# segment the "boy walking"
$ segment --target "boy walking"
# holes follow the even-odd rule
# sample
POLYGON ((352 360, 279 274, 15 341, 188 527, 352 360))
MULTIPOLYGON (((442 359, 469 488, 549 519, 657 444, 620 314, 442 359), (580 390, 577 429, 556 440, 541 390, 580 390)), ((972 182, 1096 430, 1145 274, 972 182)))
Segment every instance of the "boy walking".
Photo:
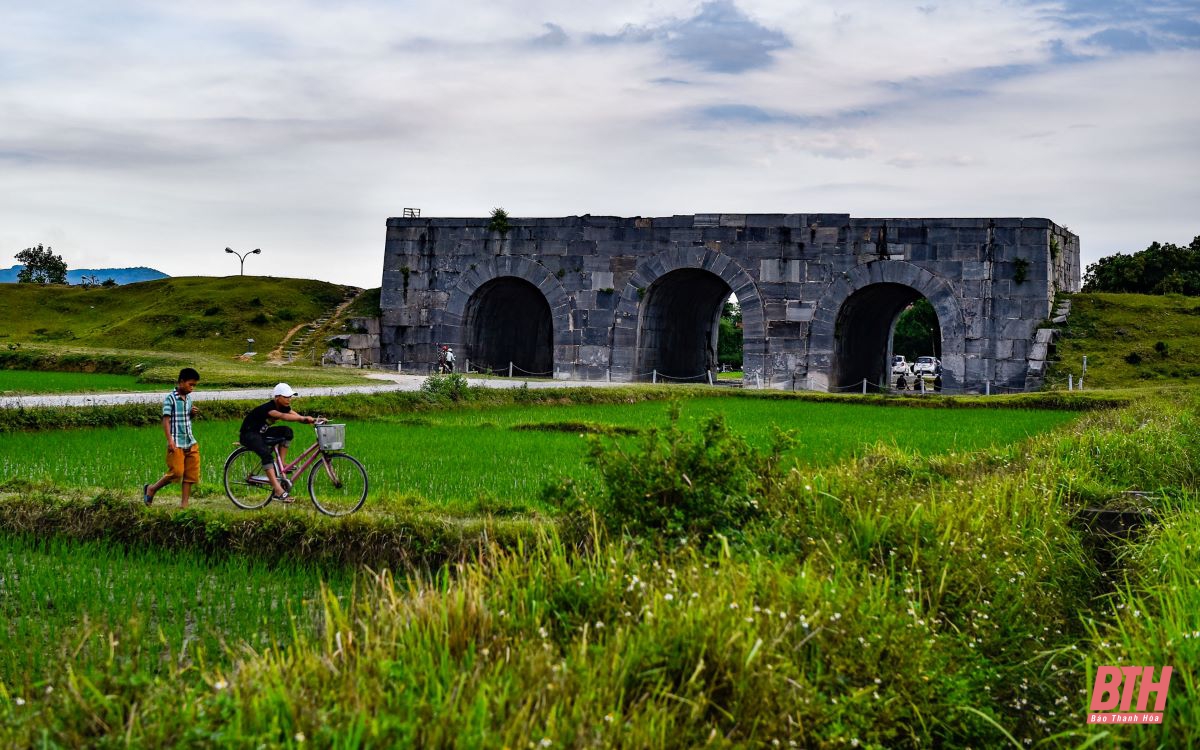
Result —
POLYGON ((143 484, 143 501, 147 506, 151 504, 157 492, 166 485, 176 481, 181 481, 181 508, 188 508, 192 486, 199 481, 200 455, 199 447, 192 431, 192 418, 199 413, 192 401, 191 395, 199 381, 199 374, 194 368, 186 367, 180 371, 176 387, 164 397, 162 409, 162 424, 167 443, 166 459, 167 471, 162 478, 153 484, 143 484))

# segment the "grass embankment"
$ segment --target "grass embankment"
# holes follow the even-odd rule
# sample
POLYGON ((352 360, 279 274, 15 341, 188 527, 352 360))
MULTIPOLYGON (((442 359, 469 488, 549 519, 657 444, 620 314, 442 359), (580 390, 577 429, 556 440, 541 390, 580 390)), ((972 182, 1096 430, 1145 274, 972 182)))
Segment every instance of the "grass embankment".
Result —
POLYGON ((1045 380, 1050 387, 1067 388, 1068 373, 1077 381, 1081 373, 1083 355, 1088 357, 1088 366, 1085 388, 1117 388, 1164 384, 1171 381, 1185 384, 1200 376, 1200 298, 1177 295, 1148 295, 1095 293, 1073 295, 1071 311, 1057 346, 1056 363, 1045 380))
POLYGON ((203 277, 172 278, 108 288, 91 288, 9 284, 0 285, 0 344, 52 343, 58 345, 167 352, 191 352, 230 356, 246 351, 246 338, 254 338, 257 351, 268 352, 297 324, 311 321, 340 304, 349 288, 315 280, 236 276, 223 278, 203 277))
POLYGON ((13 351, 0 350, 0 395, 9 396, 120 392, 154 390, 168 391, 176 383, 179 372, 184 366, 196 369, 201 373, 200 388, 241 388, 270 386, 284 379, 295 387, 379 384, 358 370, 339 368, 318 368, 299 361, 285 364, 269 363, 260 360, 246 361, 214 355, 172 355, 163 353, 75 348, 50 350, 35 346, 13 351))
MULTIPOLYGON (((923 456, 901 448, 881 447, 846 462, 771 473, 761 485, 761 501, 729 545, 658 537, 629 542, 598 529, 611 519, 593 519, 582 537, 546 531, 509 546, 484 543, 481 554, 432 577, 377 578, 344 600, 326 595, 320 625, 270 650, 234 648, 206 663, 170 661, 154 671, 135 659, 145 645, 117 638, 103 659, 69 654, 50 676, 0 687, 0 738, 9 743, 255 746, 311 743, 321 746, 767 746, 875 747, 1079 745, 1106 734, 1139 745, 1194 745, 1200 720, 1187 665, 1195 663, 1200 611, 1194 604, 1196 490, 1200 441, 1193 393, 1186 399, 1146 398, 1120 410, 1099 411, 1020 444, 923 456), (1086 727, 1090 670, 1097 663, 1176 664, 1164 727, 1086 727), (1072 518, 1077 507, 1129 489, 1158 489, 1152 501, 1164 524, 1132 547, 1128 582, 1096 567, 1072 518)), ((628 473, 638 474, 646 456, 626 446, 628 473)), ((363 520, 354 518, 318 524, 334 530, 363 520)), ((178 520, 192 515, 154 511, 149 515, 178 520)), ((691 454, 698 443, 689 436, 679 455, 691 454)))
POLYGON ((0 369, 0 396, 10 396, 63 393, 115 393, 154 390, 167 390, 166 384, 145 382, 135 375, 104 373, 71 373, 23 370, 0 369))

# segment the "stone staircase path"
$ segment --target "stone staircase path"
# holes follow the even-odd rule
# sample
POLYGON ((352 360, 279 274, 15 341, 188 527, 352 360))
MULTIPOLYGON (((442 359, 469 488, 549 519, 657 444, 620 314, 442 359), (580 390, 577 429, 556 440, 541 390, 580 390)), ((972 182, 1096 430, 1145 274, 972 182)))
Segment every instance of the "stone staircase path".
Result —
POLYGON ((312 340, 319 340, 321 333, 331 321, 335 320, 366 290, 360 289, 351 289, 346 294, 341 303, 310 323, 297 327, 269 354, 269 359, 278 361, 293 362, 312 340))

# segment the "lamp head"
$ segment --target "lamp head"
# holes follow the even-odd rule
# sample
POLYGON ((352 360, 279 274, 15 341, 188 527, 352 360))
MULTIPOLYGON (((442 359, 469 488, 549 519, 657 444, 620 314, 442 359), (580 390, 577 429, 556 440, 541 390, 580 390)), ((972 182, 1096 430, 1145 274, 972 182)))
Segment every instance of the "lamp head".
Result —
POLYGON ((257 249, 257 248, 253 250, 253 254, 259 254, 261 253, 261 249, 257 249))
POLYGON ((230 248, 228 247, 224 249, 226 253, 234 253, 234 251, 230 248))

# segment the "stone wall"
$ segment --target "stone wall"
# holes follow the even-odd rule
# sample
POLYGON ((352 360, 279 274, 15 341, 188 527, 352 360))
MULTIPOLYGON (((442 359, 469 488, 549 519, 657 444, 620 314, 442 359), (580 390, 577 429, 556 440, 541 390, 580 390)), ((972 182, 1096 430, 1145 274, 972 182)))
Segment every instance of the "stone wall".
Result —
POLYGON ((700 379, 713 364, 716 316, 725 297, 734 292, 742 307, 746 380, 776 387, 833 390, 885 379, 891 328, 902 309, 923 295, 938 313, 945 388, 952 391, 982 391, 987 380, 999 387, 1024 388, 1036 324, 1050 316, 1055 292, 1079 290, 1079 238, 1047 219, 876 219, 837 214, 698 214, 656 218, 582 217, 511 219, 507 234, 488 229, 489 219, 389 218, 381 296, 380 358, 413 371, 429 371, 436 360, 435 343, 452 344, 460 358, 491 369, 504 369, 506 354, 519 371, 550 363, 554 378, 640 380, 658 375, 700 379))

